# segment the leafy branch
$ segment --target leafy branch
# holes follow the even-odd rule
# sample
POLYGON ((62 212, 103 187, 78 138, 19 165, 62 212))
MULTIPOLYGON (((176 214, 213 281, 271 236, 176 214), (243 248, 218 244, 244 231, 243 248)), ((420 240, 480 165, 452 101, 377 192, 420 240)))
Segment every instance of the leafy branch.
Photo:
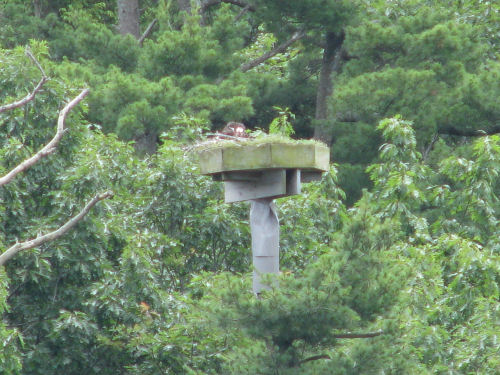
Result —
POLYGON ((255 59, 241 65, 240 68, 241 71, 245 72, 255 67, 278 54, 283 52, 294 43, 299 40, 305 37, 306 33, 303 31, 298 31, 293 34, 292 37, 287 40, 278 46, 267 52, 255 59))
POLYGON ((49 79, 46 75, 45 72, 40 64, 30 51, 29 49, 26 49, 25 53, 32 61, 40 71, 42 75, 42 77, 31 93, 30 93, 23 98, 15 102, 0 106, 0 113, 17 108, 21 107, 25 105, 29 102, 33 100, 35 96, 42 87, 49 79))
POLYGON ((58 145, 63 136, 65 129, 65 120, 70 110, 74 107, 89 93, 89 89, 83 89, 80 94, 71 101, 60 111, 58 121, 56 133, 50 142, 48 143, 40 150, 36 154, 19 164, 4 176, 0 178, 0 187, 10 182, 20 173, 26 170, 48 155, 56 151, 58 145))
MULTIPOLYGON (((18 174, 27 170, 48 155, 56 151, 65 131, 65 121, 69 112, 88 95, 90 89, 83 89, 77 96, 64 106, 64 107, 59 113, 56 132, 53 138, 41 149, 32 156, 26 159, 0 178, 0 186, 6 185, 14 179, 18 174)), ((0 255, 0 266, 4 265, 5 263, 20 251, 30 249, 41 245, 49 241, 55 240, 66 233, 80 221, 85 217, 95 204, 102 200, 113 196, 113 192, 107 192, 98 194, 91 200, 90 200, 80 212, 57 229, 51 232, 31 240, 16 243, 0 255)), ((37 93, 48 79, 43 69, 40 64, 30 51, 27 48, 26 53, 42 74, 42 78, 32 92, 22 99, 17 101, 0 107, 0 113, 17 108, 21 107, 32 101, 37 93)))
POLYGON ((54 231, 27 241, 19 242, 12 246, 0 255, 0 266, 4 265, 8 260, 21 251, 37 247, 47 242, 52 241, 62 236, 66 233, 85 217, 95 204, 102 200, 113 196, 113 192, 109 191, 104 193, 96 195, 93 199, 86 204, 86 205, 77 215, 70 219, 64 224, 54 231))

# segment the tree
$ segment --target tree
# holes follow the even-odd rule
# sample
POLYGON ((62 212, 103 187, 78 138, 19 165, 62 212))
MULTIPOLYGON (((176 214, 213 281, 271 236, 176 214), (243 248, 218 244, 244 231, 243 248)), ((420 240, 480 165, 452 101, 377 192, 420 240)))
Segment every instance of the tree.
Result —
MULTIPOLYGON (((42 97, 46 96, 45 90, 47 86, 56 87, 49 80, 42 65, 28 48, 26 54, 42 77, 33 89, 25 97, 16 100, 9 96, 5 99, 8 103, 0 106, 3 128, 2 175, 0 179, 1 199, 5 208, 1 213, 2 230, 1 243, 3 248, 15 237, 16 243, 8 246, 0 255, 2 287, 2 314, 12 313, 11 306, 5 303, 23 284, 14 275, 28 271, 17 260, 18 254, 24 250, 41 247, 60 238, 81 221, 98 202, 111 196, 110 192, 98 194, 86 204, 79 213, 49 233, 41 235, 44 226, 52 227, 37 217, 36 201, 44 197, 43 178, 36 182, 40 184, 37 189, 43 196, 29 191, 34 188, 22 174, 30 174, 35 181, 40 170, 36 171, 38 166, 47 167, 46 159, 50 159, 49 155, 68 146, 61 147, 63 135, 67 132, 66 121, 69 113, 88 93, 87 89, 83 90, 58 112, 57 130, 53 138, 37 151, 39 140, 32 137, 33 128, 39 130, 30 123, 33 115, 42 126, 46 115, 42 97), (33 226, 35 226, 37 234, 32 240, 16 240, 33 233, 33 226), (18 229, 14 226, 23 223, 18 229), (18 134, 24 138, 18 139, 18 134), (7 283, 10 277, 11 284, 7 283), (24 116, 18 116, 24 112, 24 116)), ((27 79, 31 79, 33 69, 21 67, 26 63, 21 56, 21 48, 13 51, 1 50, 1 57, 7 68, 2 72, 5 89, 4 95, 16 95, 23 86, 21 81, 16 83, 13 91, 11 84, 15 80, 11 77, 23 70, 27 79)), ((19 326, 7 324, 8 330, 3 324, 1 330, 2 338, 5 348, 1 351, 12 358, 7 358, 2 355, 0 359, 0 366, 5 373, 17 373, 20 364, 19 353, 16 349, 16 337, 19 337, 19 326)), ((47 52, 43 44, 33 44, 37 54, 42 55, 47 52)), ((58 221, 66 216, 60 213, 58 221)), ((41 210, 48 214, 47 206, 41 210)), ((46 192, 50 194, 50 188, 46 192)), ((47 318, 41 315, 41 319, 47 318)))
MULTIPOLYGON (((37 152, 13 168, 0 179, 0 187, 12 181, 18 174, 23 172, 37 163, 43 158, 56 151, 65 131, 65 121, 69 111, 75 107, 88 93, 88 89, 85 89, 62 109, 59 114, 57 129, 56 133, 50 142, 37 152)), ((55 239, 63 235, 84 218, 84 217, 96 203, 103 199, 110 197, 112 193, 104 193, 95 196, 84 208, 81 212, 54 231, 45 235, 40 236, 35 239, 23 242, 18 242, 0 254, 0 266, 2 266, 11 258, 21 251, 33 248, 55 239)), ((42 77, 31 93, 19 100, 0 106, 0 113, 22 107, 34 100, 35 96, 42 88, 45 83, 48 79, 43 69, 40 64, 29 50, 25 50, 27 55, 41 72, 42 77)))
MULTIPOLYGON (((340 72, 343 63, 347 55, 342 50, 343 43, 345 38, 345 28, 351 23, 356 21, 359 3, 355 2, 341 1, 313 1, 290 3, 285 4, 278 1, 263 1, 257 0, 248 2, 232 1, 226 1, 241 7, 245 10, 250 10, 255 14, 255 18, 266 25, 267 29, 281 39, 282 43, 268 53, 257 59, 242 66, 242 70, 247 71, 277 53, 282 52, 296 41, 301 40, 310 48, 315 48, 319 47, 322 51, 322 55, 316 92, 314 137, 330 143, 331 139, 327 126, 328 116, 327 100, 333 92, 333 74, 340 72)), ((214 5, 221 3, 221 1, 205 1, 202 10, 214 5)))
MULTIPOLYGON (((410 352, 417 354, 416 362, 429 373, 455 373, 474 372, 495 373, 498 368, 498 347, 494 342, 496 335, 491 329, 498 317, 499 258, 496 250, 498 246, 498 219, 500 207, 498 203, 498 173, 494 172, 500 161, 500 140, 498 136, 482 137, 472 144, 463 146, 464 157, 453 155, 443 159, 433 170, 422 161, 422 156, 416 149, 416 139, 409 123, 398 119, 381 122, 380 127, 387 142, 381 150, 382 162, 369 168, 375 183, 373 199, 382 204, 381 215, 391 218, 399 217, 407 229, 407 242, 401 249, 399 257, 414 270, 409 274, 407 287, 398 312, 400 325, 403 330, 401 340, 411 347, 410 352)), ((438 147, 448 151, 448 147, 441 141, 438 147)))

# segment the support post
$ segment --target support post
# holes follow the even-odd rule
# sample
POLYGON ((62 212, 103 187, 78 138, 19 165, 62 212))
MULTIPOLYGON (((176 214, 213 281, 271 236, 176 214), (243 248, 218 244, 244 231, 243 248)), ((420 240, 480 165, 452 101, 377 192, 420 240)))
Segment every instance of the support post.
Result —
POLYGON ((252 243, 252 253, 254 270, 253 273, 253 292, 258 295, 262 289, 269 289, 271 286, 263 284, 261 280, 263 274, 279 274, 279 221, 275 205, 272 198, 262 198, 251 201, 250 218, 250 223, 252 243))

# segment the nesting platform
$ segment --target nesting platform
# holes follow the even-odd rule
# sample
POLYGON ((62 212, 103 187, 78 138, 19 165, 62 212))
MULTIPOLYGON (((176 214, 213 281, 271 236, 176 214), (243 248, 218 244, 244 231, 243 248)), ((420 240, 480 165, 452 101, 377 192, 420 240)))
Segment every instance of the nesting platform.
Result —
POLYGON ((283 143, 279 142, 253 143, 223 143, 198 151, 200 170, 201 174, 210 175, 217 181, 223 181, 225 185, 225 202, 233 202, 265 198, 276 198, 300 193, 301 183, 321 179, 321 174, 329 169, 329 150, 327 146, 318 142, 291 142, 283 143))
POLYGON ((300 194, 301 190, 301 183, 321 179, 321 174, 329 169, 329 150, 327 146, 321 143, 312 141, 299 141, 287 140, 282 142, 250 140, 234 142, 216 141, 197 150, 199 158, 200 172, 205 175, 211 175, 215 180, 224 182, 225 188, 225 199, 226 203, 251 200, 250 223, 252 241, 252 255, 254 268, 253 277, 253 290, 256 295, 260 294, 263 289, 270 289, 271 285, 263 284, 261 276, 265 274, 279 274, 279 220, 273 200, 279 197, 300 194))

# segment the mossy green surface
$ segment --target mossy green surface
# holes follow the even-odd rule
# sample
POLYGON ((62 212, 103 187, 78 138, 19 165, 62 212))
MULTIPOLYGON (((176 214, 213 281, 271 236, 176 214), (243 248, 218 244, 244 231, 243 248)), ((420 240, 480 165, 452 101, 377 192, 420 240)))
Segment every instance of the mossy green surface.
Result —
POLYGON ((202 144, 196 150, 199 158, 200 170, 201 174, 214 174, 231 171, 250 171, 281 168, 292 169, 299 169, 309 171, 326 171, 329 167, 329 150, 327 146, 320 142, 312 140, 303 140, 297 141, 282 137, 269 136, 261 139, 223 140, 202 144))

